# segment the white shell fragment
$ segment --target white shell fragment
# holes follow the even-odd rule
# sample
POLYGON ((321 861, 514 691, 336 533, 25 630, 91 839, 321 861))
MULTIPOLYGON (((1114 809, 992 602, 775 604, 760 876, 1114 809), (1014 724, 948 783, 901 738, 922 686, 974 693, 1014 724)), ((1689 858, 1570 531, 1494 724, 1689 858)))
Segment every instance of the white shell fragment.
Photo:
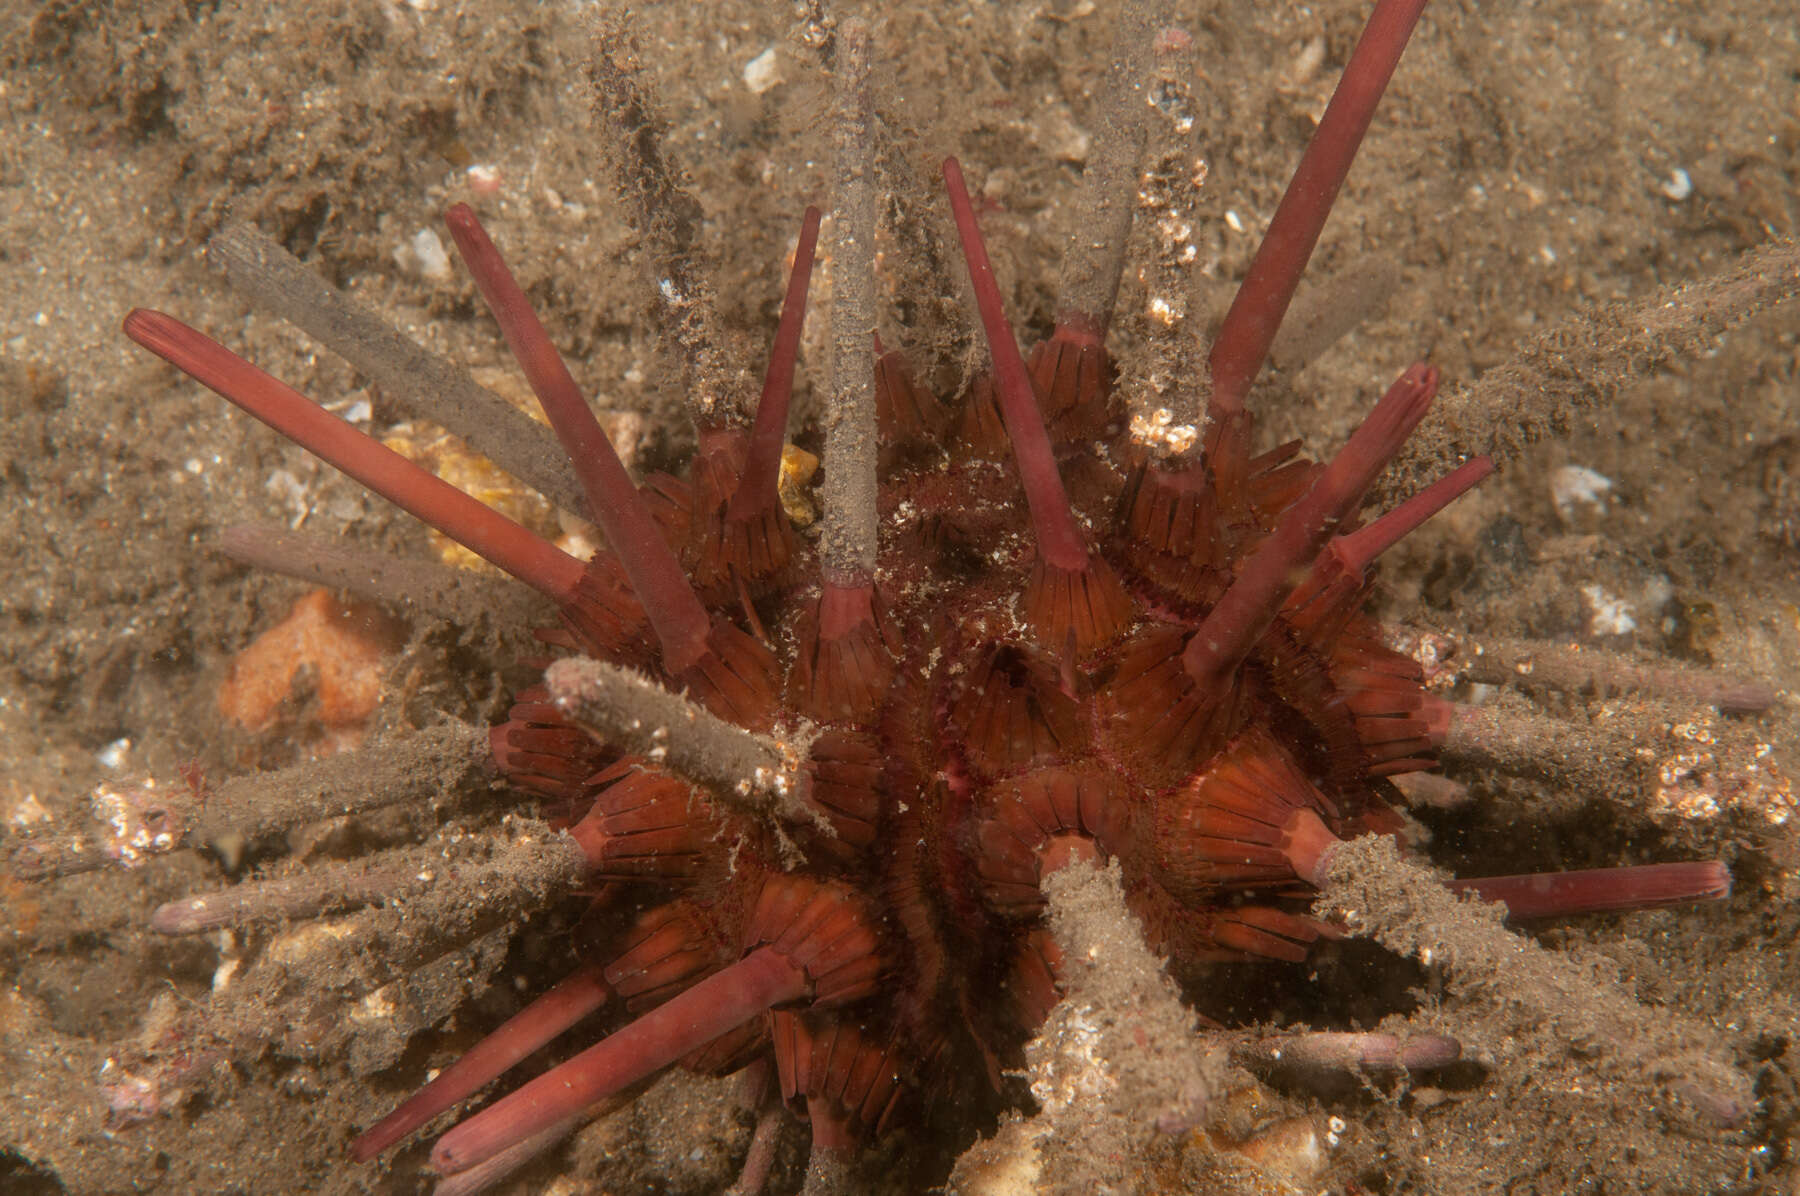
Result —
POLYGON ((420 228, 411 239, 394 250, 392 256, 397 266, 404 270, 432 280, 444 280, 451 276, 451 265, 448 255, 435 231, 427 228, 420 228))
POLYGON ((1589 632, 1594 635, 1625 635, 1637 629, 1633 607, 1629 602, 1610 593, 1598 585, 1590 584, 1580 588, 1590 608, 1589 632))

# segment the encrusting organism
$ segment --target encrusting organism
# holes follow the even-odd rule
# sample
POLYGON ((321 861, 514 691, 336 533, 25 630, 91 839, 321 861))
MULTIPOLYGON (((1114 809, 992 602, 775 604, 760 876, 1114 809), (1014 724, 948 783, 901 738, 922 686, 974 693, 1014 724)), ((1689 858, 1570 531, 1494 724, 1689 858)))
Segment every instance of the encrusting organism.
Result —
MULTIPOLYGON (((1392 778, 1431 769, 1460 715, 1364 611, 1378 557, 1495 470, 1489 456, 1471 456, 1365 522, 1363 503, 1432 408, 1440 371, 1423 361, 1406 367, 1329 461, 1307 461, 1297 443, 1261 448, 1249 395, 1424 0, 1380 0, 1209 351, 1171 354, 1176 372, 1121 378, 1107 347, 1138 162, 1156 106, 1145 98, 1151 47, 1180 42, 1135 9, 1123 37, 1114 151, 1087 179, 1091 207, 1049 339, 1021 355, 958 160, 942 161, 943 183, 990 361, 954 403, 940 400, 875 332, 876 143, 867 23, 845 20, 828 37, 837 82, 830 396, 824 412, 823 519, 816 541, 797 532, 778 500, 777 477, 822 212, 807 208, 760 396, 713 332, 690 200, 659 143, 628 33, 607 19, 592 73, 600 110, 687 386, 698 446, 685 476, 632 480, 474 210, 457 204, 447 226, 574 471, 533 452, 519 422, 463 418, 471 443, 593 518, 607 547, 584 562, 468 497, 173 317, 140 308, 125 319, 126 335, 550 600, 562 621, 539 638, 562 656, 486 738, 497 770, 549 823, 512 822, 434 877, 410 848, 341 876, 247 887, 176 904, 157 923, 170 932, 368 904, 358 931, 390 952, 345 949, 345 967, 377 985, 578 886, 600 892, 581 946, 586 961, 355 1141, 355 1158, 374 1160, 594 1014, 617 1016, 612 1033, 466 1115, 437 1138, 429 1162, 455 1192, 498 1181, 638 1082, 676 1063, 708 1072, 771 1068, 779 1101, 810 1123, 814 1174, 827 1175, 942 1089, 1001 1083, 1058 1000, 1062 950, 1043 920, 1045 879, 1070 866, 1112 861, 1150 949, 1184 964, 1251 958, 1294 962, 1347 928, 1311 908, 1357 838, 1399 831, 1392 778), (480 909, 441 899, 436 932, 408 941, 438 886, 479 873, 492 895, 480 909)), ((1722 864, 1707 861, 1456 882, 1520 916, 1645 907, 1724 895, 1730 884, 1722 864)), ((256 1034, 228 993, 188 1059, 196 1068, 256 1034)), ((317 324, 365 355, 383 330, 345 318, 317 324)), ((472 766, 478 732, 436 730, 443 759, 472 766)), ((1720 704, 1759 710, 1767 692, 1737 685, 1720 704)), ((270 280, 281 263, 248 264, 240 229, 237 268, 270 280)), ((406 348, 372 351, 390 372, 406 348)), ((90 865, 43 857, 43 872, 90 865)))

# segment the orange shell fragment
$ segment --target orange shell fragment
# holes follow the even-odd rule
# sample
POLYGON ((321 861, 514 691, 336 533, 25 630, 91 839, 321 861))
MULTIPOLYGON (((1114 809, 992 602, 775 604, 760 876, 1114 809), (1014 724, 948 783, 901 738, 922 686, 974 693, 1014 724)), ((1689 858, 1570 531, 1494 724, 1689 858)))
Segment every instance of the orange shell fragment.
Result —
POLYGON ((269 730, 281 718, 283 706, 294 696, 300 672, 306 668, 313 678, 312 699, 307 712, 323 732, 313 752, 321 756, 357 746, 362 737, 363 726, 378 704, 388 656, 400 646, 406 628, 379 608, 364 603, 339 601, 328 589, 317 589, 300 598, 281 622, 263 633, 233 658, 217 694, 220 714, 254 734, 269 730))

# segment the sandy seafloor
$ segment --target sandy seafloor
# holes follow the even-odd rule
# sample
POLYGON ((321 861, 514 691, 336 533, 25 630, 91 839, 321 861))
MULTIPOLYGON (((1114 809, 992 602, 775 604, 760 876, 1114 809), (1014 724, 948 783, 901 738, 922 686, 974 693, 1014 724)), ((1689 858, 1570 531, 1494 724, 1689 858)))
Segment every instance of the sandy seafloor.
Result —
MULTIPOLYGON (((171 777, 189 759, 222 777, 274 747, 225 732, 213 699, 228 658, 284 612, 301 585, 244 571, 207 548, 225 525, 276 521, 417 557, 429 551, 418 527, 123 341, 119 321, 137 303, 175 312, 320 398, 369 397, 377 429, 390 417, 351 369, 267 313, 251 313, 204 262, 199 248, 230 212, 244 217, 429 345, 474 368, 502 365, 505 351, 461 274, 432 278, 404 248, 489 167, 500 191, 480 205, 599 406, 648 414, 644 462, 679 459, 681 415, 660 388, 646 286, 595 153, 587 100, 588 6, 490 3, 12 4, 0 13, 0 805, 8 834, 83 833, 94 788, 121 770, 171 777)), ((1371 1024, 1421 984, 1430 1013, 1494 1066, 1441 1083, 1281 1099, 1344 1126, 1312 1191, 1800 1192, 1800 953, 1794 825, 1773 822, 1793 753, 1800 642, 1800 303, 1752 318, 1713 349, 1630 379, 1612 404, 1503 462, 1503 473, 1392 558, 1380 604, 1394 622, 1457 634, 1537 636, 1717 668, 1781 690, 1765 717, 1726 720, 1704 707, 1574 695, 1541 704, 1576 728, 1625 725, 1637 738, 1635 800, 1598 799, 1546 781, 1452 771, 1475 799, 1455 812, 1423 811, 1440 864, 1473 873, 1719 856, 1737 877, 1729 903, 1536 927, 1541 943, 1606 959, 1638 1000, 1710 1023, 1762 1101, 1743 1125, 1722 1132, 1607 1090, 1592 1062, 1607 1047, 1518 1040, 1519 1027, 1371 951, 1328 950, 1306 974, 1233 973, 1229 983, 1279 988, 1275 1011, 1323 1024, 1371 1024), (1604 502, 1558 511, 1549 479, 1574 464, 1611 480, 1604 502), (1683 750, 1710 755, 1663 794, 1655 780, 1683 750), (1624 602, 1635 626, 1595 622, 1605 600, 1624 602)), ((1400 287, 1388 305, 1310 366, 1278 378, 1258 399, 1269 443, 1293 433, 1327 450, 1406 361, 1428 355, 1453 391, 1506 361, 1519 341, 1612 302, 1644 302, 1662 286, 1706 278, 1800 221, 1800 26, 1786 0, 1438 3, 1424 16, 1315 263, 1320 278, 1373 253, 1399 264, 1400 287)), ((408 1192, 426 1187, 415 1149, 386 1168, 350 1164, 345 1144, 452 1044, 496 1023, 546 978, 541 953, 517 945, 448 1023, 373 1077, 355 1077, 346 1058, 257 1057, 207 1077, 177 1110, 128 1129, 108 1128, 99 1071, 162 995, 202 1002, 225 953, 253 959, 263 940, 165 940, 146 929, 156 904, 233 878, 218 854, 186 851, 147 866, 31 885, 0 879, 0 1191, 408 1192)), ((880 95, 924 188, 940 154, 959 153, 990 203, 984 219, 1016 313, 1047 327, 1060 241, 1114 24, 1108 0, 1008 5, 922 0, 877 11, 880 95)), ((790 6, 725 2, 641 5, 637 28, 679 155, 705 208, 726 320, 764 336, 801 206, 825 195, 825 95, 790 6), (776 83, 753 93, 744 69, 772 48, 776 83)), ((1203 291, 1239 276, 1356 32, 1363 3, 1179 4, 1198 54, 1203 291)), ((667 1083, 516 1183, 511 1191, 712 1192, 729 1183, 749 1132, 729 1084, 667 1083)), ((433 703, 465 715, 491 710, 491 681, 441 628, 413 645, 403 721, 433 703)), ((276 869, 293 852, 329 856, 398 830, 325 827, 254 847, 236 865, 276 869)), ((958 1141, 902 1139, 887 1151, 947 1159, 982 1127, 972 1116, 958 1141)), ((796 1130, 775 1173, 777 1192, 798 1186, 796 1130)), ((809 395, 822 345, 812 340, 801 383, 809 395)))

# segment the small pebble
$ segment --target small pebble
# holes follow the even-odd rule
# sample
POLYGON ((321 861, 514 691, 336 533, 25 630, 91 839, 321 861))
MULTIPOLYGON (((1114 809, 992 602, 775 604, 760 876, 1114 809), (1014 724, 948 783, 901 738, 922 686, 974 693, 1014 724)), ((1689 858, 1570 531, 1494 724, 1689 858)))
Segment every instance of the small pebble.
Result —
POLYGON ((436 280, 446 279, 452 274, 449 258, 436 232, 430 229, 420 229, 414 236, 411 244, 421 272, 425 277, 436 280))
POLYGON ((109 743, 96 754, 101 765, 115 772, 125 766, 133 743, 129 738, 120 738, 109 743))
POLYGON ((501 188, 500 176, 497 168, 487 164, 476 164, 467 167, 467 178, 470 189, 475 195, 486 198, 492 198, 499 195, 501 188))
POLYGON ((777 48, 773 44, 744 65, 743 78, 746 87, 754 94, 761 95, 783 81, 780 71, 777 48))
POLYGON ((1277 81, 1277 89, 1284 91, 1296 91, 1305 86, 1317 72, 1325 59, 1326 43, 1323 35, 1316 35, 1305 44, 1277 81))

